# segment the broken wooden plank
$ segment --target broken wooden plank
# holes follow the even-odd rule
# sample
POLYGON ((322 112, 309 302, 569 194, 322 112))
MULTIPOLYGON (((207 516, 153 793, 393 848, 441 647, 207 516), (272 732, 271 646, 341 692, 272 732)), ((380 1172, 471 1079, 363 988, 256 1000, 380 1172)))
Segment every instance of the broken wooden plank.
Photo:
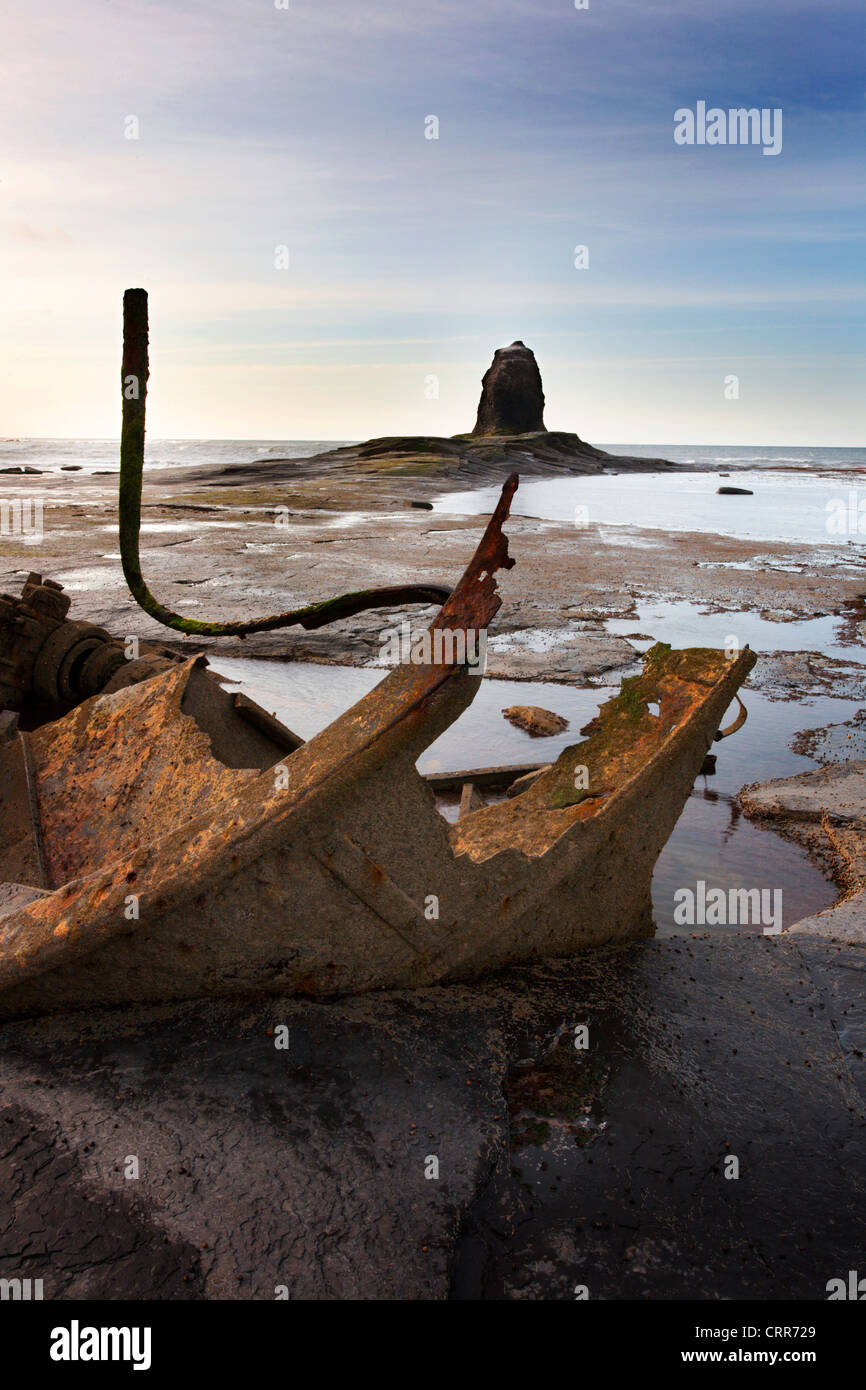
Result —
POLYGON ((487 804, 473 782, 466 782, 462 789, 458 815, 458 820, 476 810, 483 808, 487 804))
POLYGON ((488 790, 504 790, 519 777, 531 772, 539 772, 550 765, 539 763, 514 764, 450 772, 430 772, 423 775, 429 787, 436 792, 459 791, 467 781, 471 781, 473 785, 481 791, 488 790))

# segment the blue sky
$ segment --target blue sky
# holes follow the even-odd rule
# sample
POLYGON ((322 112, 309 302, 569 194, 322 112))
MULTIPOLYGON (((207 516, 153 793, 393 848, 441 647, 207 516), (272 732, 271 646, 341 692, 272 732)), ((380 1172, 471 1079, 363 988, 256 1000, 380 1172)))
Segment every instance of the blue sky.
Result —
POLYGON ((269 0, 50 0, 8 13, 0 62, 0 234, 4 309, 0 321, 0 433, 111 436, 118 428, 119 319, 123 288, 142 284, 151 292, 152 378, 149 425, 153 435, 339 439, 415 431, 449 434, 472 426, 481 376, 496 347, 520 337, 536 351, 547 391, 547 423, 599 442, 862 444, 864 277, 864 39, 863 2, 590 0, 586 11, 565 0, 290 1, 286 11, 269 0), (783 152, 771 158, 755 146, 683 147, 673 143, 674 110, 697 104, 783 109, 783 152), (589 247, 589 269, 574 269, 574 246, 589 247), (289 247, 289 269, 274 268, 275 246, 289 247), (425 140, 425 117, 439 118, 439 140, 425 140), (725 399, 725 378, 739 377, 739 399, 725 399), (139 139, 123 137, 129 115, 139 119, 139 139))

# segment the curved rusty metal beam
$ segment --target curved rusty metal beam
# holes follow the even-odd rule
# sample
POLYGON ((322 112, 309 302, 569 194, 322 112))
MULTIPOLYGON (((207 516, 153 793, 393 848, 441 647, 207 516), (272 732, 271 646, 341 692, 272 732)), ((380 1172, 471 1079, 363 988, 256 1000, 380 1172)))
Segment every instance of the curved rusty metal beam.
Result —
POLYGON ((149 372, 147 292, 142 289, 127 289, 123 301, 122 418, 118 514, 120 551, 124 575, 132 596, 148 614, 166 626, 188 634, 212 636, 240 636, 299 624, 308 631, 366 610, 412 603, 445 603, 452 591, 444 586, 419 584, 384 587, 351 592, 291 611, 242 622, 206 622, 183 617, 159 602, 152 594, 142 576, 139 545, 145 433, 145 405, 149 372))
POLYGON ((746 722, 748 715, 747 710, 739 696, 737 694, 735 698, 739 706, 739 712, 730 725, 725 728, 718 731, 714 737, 714 741, 717 742, 736 733, 746 722))

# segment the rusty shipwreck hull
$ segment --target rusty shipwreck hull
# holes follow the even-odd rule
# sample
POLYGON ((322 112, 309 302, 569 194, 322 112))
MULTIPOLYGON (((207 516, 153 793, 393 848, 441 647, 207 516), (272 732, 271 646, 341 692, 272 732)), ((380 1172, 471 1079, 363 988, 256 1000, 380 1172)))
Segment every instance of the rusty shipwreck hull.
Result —
MULTIPOLYGON (((402 665, 322 733, 298 747, 274 722, 253 736, 229 695, 215 711, 212 680, 203 658, 163 663, 155 675, 86 699, 62 717, 0 746, 0 1018, 72 1008, 262 991, 320 996, 454 980, 524 959, 647 934, 652 930, 650 889, 653 867, 677 820, 725 711, 756 658, 747 648, 732 662, 715 649, 673 652, 659 644, 646 656, 643 674, 626 682, 574 745, 518 795, 446 823, 415 763, 422 752, 473 700, 481 678, 456 665, 402 665)), ((432 626, 452 632, 484 629, 500 605, 494 572, 511 563, 502 527, 516 483, 510 479, 473 560, 432 626)))

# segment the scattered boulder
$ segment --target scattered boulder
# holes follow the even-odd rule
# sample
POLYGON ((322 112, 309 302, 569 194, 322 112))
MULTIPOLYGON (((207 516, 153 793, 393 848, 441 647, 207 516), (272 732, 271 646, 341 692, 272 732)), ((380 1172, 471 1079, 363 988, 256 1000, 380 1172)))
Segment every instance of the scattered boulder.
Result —
POLYGON ((43 470, 29 466, 9 466, 0 468, 0 473, 5 474, 15 474, 19 475, 28 474, 40 474, 43 470))
POLYGON ((533 737, 549 737, 568 729, 568 720, 541 707, 516 705, 503 709, 502 713, 507 720, 515 726, 522 729, 533 737))
POLYGON ((519 339, 507 347, 496 350, 492 363, 482 379, 482 391, 473 435, 492 436, 522 434, 546 431, 543 420, 544 398, 541 375, 533 352, 519 339))

